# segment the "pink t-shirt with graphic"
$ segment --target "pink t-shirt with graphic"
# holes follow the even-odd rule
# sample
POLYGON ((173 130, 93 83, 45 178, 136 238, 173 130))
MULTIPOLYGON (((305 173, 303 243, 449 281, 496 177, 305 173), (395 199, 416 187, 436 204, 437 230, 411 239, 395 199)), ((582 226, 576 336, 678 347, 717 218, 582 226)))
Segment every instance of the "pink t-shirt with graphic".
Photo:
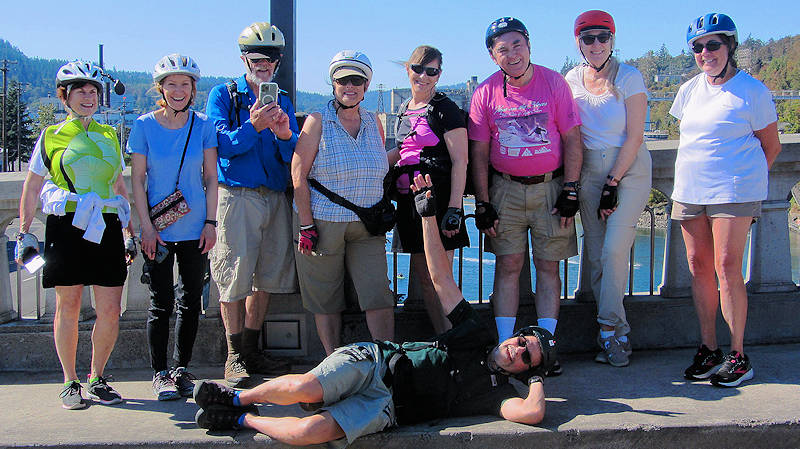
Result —
POLYGON ((503 73, 499 70, 478 86, 472 97, 468 125, 469 139, 490 143, 490 163, 499 172, 517 176, 531 176, 550 172, 564 165, 561 135, 581 123, 578 111, 567 83, 559 73, 538 65, 534 65, 533 79, 523 87, 515 87, 507 84, 507 98, 503 92, 503 73))

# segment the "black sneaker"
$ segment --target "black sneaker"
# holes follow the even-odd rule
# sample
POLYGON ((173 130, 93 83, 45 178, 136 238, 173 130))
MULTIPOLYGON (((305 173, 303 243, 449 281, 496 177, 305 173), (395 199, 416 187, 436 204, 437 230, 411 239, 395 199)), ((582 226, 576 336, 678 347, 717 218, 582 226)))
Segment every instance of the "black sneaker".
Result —
POLYGON ((183 367, 179 367, 170 371, 170 376, 175 384, 177 390, 182 397, 192 397, 195 384, 194 382, 197 378, 183 367))
POLYGON ((709 378, 718 368, 723 362, 723 352, 718 348, 712 352, 705 344, 702 344, 694 357, 693 364, 685 370, 684 375, 685 378, 691 380, 703 380, 709 378))
POLYGON ((62 408, 69 410, 74 410, 86 408, 88 404, 81 395, 81 385, 77 380, 73 380, 68 384, 66 384, 60 394, 62 402, 62 408))
POLYGON ((89 386, 87 390, 87 396, 92 399, 104 405, 112 405, 120 403, 123 401, 122 396, 109 385, 107 382, 113 378, 110 376, 100 376, 92 381, 90 377, 89 382, 89 386))
POLYGON ((550 370, 546 371, 545 376, 548 377, 554 377, 559 376, 564 373, 563 372, 562 366, 560 364, 558 360, 556 360, 550 370))
POLYGON ((197 412, 195 418, 198 427, 214 431, 219 430, 237 430, 242 428, 238 423, 239 418, 244 414, 250 413, 259 416, 258 409, 252 405, 244 408, 240 407, 231 407, 219 404, 214 404, 206 408, 200 408, 197 412))
POLYGON ((716 386, 727 387, 735 387, 739 385, 744 381, 752 379, 754 375, 754 371, 747 356, 737 351, 731 351, 725 358, 724 362, 717 372, 710 376, 711 383, 716 386))
POLYGON ((154 374, 152 382, 152 386, 153 392, 159 401, 177 400, 181 397, 172 378, 167 370, 163 370, 154 374))
POLYGON ((197 405, 202 408, 207 408, 213 405, 224 405, 230 407, 235 407, 234 403, 234 399, 236 395, 236 391, 230 387, 211 381, 204 380, 196 383, 193 392, 194 399, 197 405))

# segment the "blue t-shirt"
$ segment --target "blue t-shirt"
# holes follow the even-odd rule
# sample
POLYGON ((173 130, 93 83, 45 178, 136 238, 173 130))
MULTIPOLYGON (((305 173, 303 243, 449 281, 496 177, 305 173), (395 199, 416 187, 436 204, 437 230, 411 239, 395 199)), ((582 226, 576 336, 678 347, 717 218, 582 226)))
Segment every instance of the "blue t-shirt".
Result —
MULTIPOLYGON (((182 154, 191 122, 191 115, 184 126, 179 129, 167 129, 158 123, 153 112, 141 116, 135 121, 127 142, 127 152, 141 154, 147 157, 147 193, 149 205, 155 205, 174 192, 182 154)), ((206 199, 202 176, 204 150, 217 147, 217 137, 214 125, 205 114, 194 112, 195 116, 192 133, 188 144, 178 186, 190 207, 191 212, 163 230, 160 235, 163 240, 173 242, 199 239, 206 219, 206 199)))

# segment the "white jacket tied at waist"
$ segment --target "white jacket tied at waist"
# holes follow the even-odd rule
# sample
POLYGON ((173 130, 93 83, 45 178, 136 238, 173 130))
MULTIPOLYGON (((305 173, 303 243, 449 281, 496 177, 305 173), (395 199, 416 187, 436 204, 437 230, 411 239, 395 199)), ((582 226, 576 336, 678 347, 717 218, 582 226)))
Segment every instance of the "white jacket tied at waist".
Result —
POLYGON ((131 216, 130 204, 124 197, 117 195, 108 199, 104 199, 94 192, 79 194, 62 189, 49 180, 44 185, 40 194, 43 213, 64 217, 67 201, 75 201, 77 205, 72 223, 75 227, 85 231, 83 238, 94 243, 100 243, 106 227, 102 214, 104 207, 115 208, 123 228, 127 227, 131 216))

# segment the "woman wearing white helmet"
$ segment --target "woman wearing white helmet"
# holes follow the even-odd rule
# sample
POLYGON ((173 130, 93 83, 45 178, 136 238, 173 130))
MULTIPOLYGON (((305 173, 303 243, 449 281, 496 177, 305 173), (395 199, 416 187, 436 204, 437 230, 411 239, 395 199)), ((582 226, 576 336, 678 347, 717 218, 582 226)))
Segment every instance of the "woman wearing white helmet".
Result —
POLYGON ((45 231, 45 247, 42 283, 45 288, 56 288, 56 308, 54 320, 54 340, 64 376, 64 387, 60 394, 63 409, 86 408, 75 367, 78 338, 78 321, 84 284, 93 286, 96 316, 92 337, 92 358, 88 392, 90 398, 107 405, 122 402, 122 397, 108 383, 103 371, 117 339, 123 285, 127 276, 126 260, 129 264, 136 252, 133 240, 127 191, 121 174, 124 164, 116 132, 112 126, 99 124, 91 118, 98 108, 102 94, 102 69, 88 62, 74 61, 60 67, 57 76, 57 95, 68 112, 67 120, 45 128, 34 148, 21 199, 17 260, 28 246, 38 247, 37 239, 28 233, 40 196, 42 200, 42 210, 48 214, 45 231), (123 227, 127 229, 128 238, 123 244, 123 227), (51 179, 44 183, 44 177, 49 174, 51 179))
POLYGON ((371 235, 354 211, 333 202, 316 188, 309 188, 309 178, 313 179, 329 190, 360 207, 372 207, 384 197, 383 180, 388 171, 388 161, 384 145, 384 130, 376 115, 359 107, 372 77, 371 63, 363 53, 346 49, 334 56, 329 66, 329 75, 333 85, 333 99, 320 111, 307 118, 297 144, 291 166, 294 189, 295 228, 298 233, 296 261, 304 307, 314 313, 318 334, 328 355, 340 345, 341 311, 345 310, 344 287, 345 271, 351 276, 372 337, 377 340, 392 340, 394 335, 394 298, 388 287, 384 235, 371 235))
POLYGON ((161 96, 157 103, 159 109, 141 116, 134 123, 126 148, 132 156, 132 185, 136 209, 141 225, 142 250, 145 257, 143 281, 149 279, 151 302, 148 313, 147 332, 153 375, 153 391, 158 400, 168 400, 191 396, 194 378, 185 370, 191 358, 201 307, 201 299, 208 252, 216 243, 217 173, 216 169, 217 141, 214 124, 203 114, 189 110, 196 95, 196 84, 200 77, 199 67, 191 57, 171 53, 158 61, 153 71, 154 88, 161 96), (175 302, 173 268, 176 259, 184 292, 177 301, 176 308, 174 364, 167 364, 167 349, 169 334, 169 321, 175 302), (166 214, 154 215, 151 209, 175 193, 179 190, 188 206, 188 213, 176 215, 177 220, 164 220, 166 214))

